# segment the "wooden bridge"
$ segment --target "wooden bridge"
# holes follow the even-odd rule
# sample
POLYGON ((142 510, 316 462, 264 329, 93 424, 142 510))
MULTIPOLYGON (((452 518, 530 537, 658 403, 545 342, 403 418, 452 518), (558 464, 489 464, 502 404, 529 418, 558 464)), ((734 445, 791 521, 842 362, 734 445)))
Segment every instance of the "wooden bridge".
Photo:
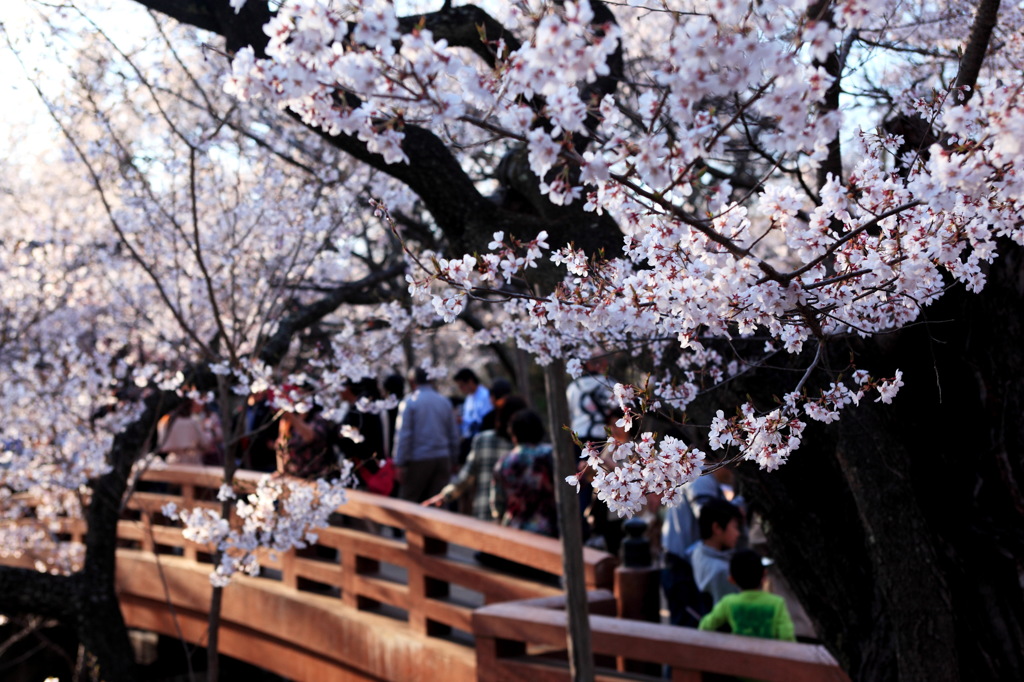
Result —
MULTIPOLYGON (((238 577, 223 591, 220 652, 295 680, 486 681, 562 682, 569 679, 563 593, 552 580, 513 575, 488 568, 477 560, 478 552, 559 576, 562 571, 561 547, 556 540, 385 497, 353 491, 337 513, 337 524, 321 530, 316 548, 261 558, 265 569, 260 577, 238 577)), ((583 550, 598 680, 660 679, 666 669, 675 682, 697 682, 707 672, 789 682, 848 679, 824 647, 704 632, 634 619, 657 609, 657 573, 651 569, 623 569, 606 552, 583 550)), ((219 469, 173 466, 147 472, 144 478, 167 492, 136 492, 120 525, 117 580, 122 609, 128 625, 205 645, 211 590, 209 549, 189 542, 159 512, 164 505, 220 507, 213 499, 223 480, 219 469)), ((242 471, 236 479, 254 486, 260 474, 242 471)), ((82 528, 69 528, 71 541, 81 534, 82 528)))

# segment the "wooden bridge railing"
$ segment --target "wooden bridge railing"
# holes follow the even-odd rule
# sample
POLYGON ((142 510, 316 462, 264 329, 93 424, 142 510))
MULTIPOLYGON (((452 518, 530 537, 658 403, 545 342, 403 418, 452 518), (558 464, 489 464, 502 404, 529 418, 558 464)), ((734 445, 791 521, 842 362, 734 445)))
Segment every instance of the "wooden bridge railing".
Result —
MULTIPOLYGON (((473 609, 485 604, 561 594, 557 584, 495 572, 475 560, 477 551, 557 576, 562 574, 561 546, 557 540, 497 526, 479 520, 360 491, 348 491, 348 499, 334 519, 340 524, 317 530, 318 542, 306 551, 262 555, 261 563, 288 588, 338 596, 347 607, 388 614, 406 620, 413 631, 426 635, 471 634, 473 609)), ((169 501, 183 507, 220 508, 213 498, 223 479, 218 469, 205 467, 171 466, 146 472, 143 481, 169 487, 166 492, 136 492, 127 507, 135 518, 120 522, 118 536, 128 546, 165 553, 182 553, 186 559, 209 562, 208 550, 182 539, 179 527, 164 521, 160 509, 169 501)), ((589 548, 584 550, 584 578, 588 589, 611 588, 616 560, 609 555, 589 548)), ((261 474, 245 471, 237 474, 238 484, 254 488, 261 474)))
MULTIPOLYGON (((238 652, 252 652, 251 638, 261 637, 256 663, 295 679, 361 679, 434 680, 442 669, 446 680, 521 680, 525 682, 562 682, 569 679, 565 650, 564 595, 553 582, 492 571, 475 560, 479 552, 559 576, 563 570, 559 541, 380 496, 352 490, 330 526, 319 531, 317 544, 308 550, 261 556, 266 569, 258 579, 244 578, 229 589, 236 601, 226 601, 225 618, 238 652), (266 632, 254 632, 249 621, 272 623, 266 632)), ((589 593, 593 645, 601 679, 657 679, 666 668, 675 682, 697 682, 705 672, 798 682, 848 680, 824 647, 739 637, 623 618, 637 611, 637 594, 657 576, 616 568, 616 561, 607 553, 584 549, 585 580, 589 593)), ((185 596, 174 595, 179 620, 191 614, 192 641, 201 642, 205 572, 212 570, 208 548, 185 541, 178 526, 167 521, 159 510, 169 501, 183 508, 221 506, 213 499, 223 480, 218 468, 170 466, 149 471, 143 476, 150 489, 135 492, 117 531, 131 571, 145 572, 154 555, 163 558, 185 596)), ((154 579, 122 574, 118 576, 125 586, 124 607, 138 619, 138 626, 160 630, 157 610, 163 594, 154 579)), ((238 484, 254 488, 261 474, 240 471, 238 484)), ((65 534, 71 539, 81 538, 81 524, 68 524, 65 534)))
MULTIPOLYGON (((593 651, 599 663, 596 682, 621 680, 626 671, 633 671, 628 679, 661 679, 663 670, 669 671, 672 682, 701 682, 705 672, 775 682, 849 682, 849 678, 823 646, 738 636, 592 614, 590 620, 593 651)), ((551 651, 564 645, 566 634, 563 597, 554 597, 490 605, 476 610, 473 622, 477 652, 477 679, 481 682, 568 682, 570 678, 565 665, 552 660, 551 651)), ((591 593, 592 605, 615 600, 615 595, 602 590, 591 593)))

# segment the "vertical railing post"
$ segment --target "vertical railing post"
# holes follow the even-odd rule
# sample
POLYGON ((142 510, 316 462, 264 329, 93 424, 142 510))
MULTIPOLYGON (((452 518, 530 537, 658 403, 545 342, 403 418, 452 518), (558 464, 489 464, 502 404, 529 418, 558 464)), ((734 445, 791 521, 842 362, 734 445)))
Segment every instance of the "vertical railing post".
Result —
MULTIPOLYGON (((183 509, 192 509, 195 505, 195 485, 191 483, 182 483, 181 490, 182 499, 180 507, 183 509)), ((190 561, 198 561, 198 552, 196 546, 186 541, 183 541, 183 556, 190 561)))
POLYGON ((355 609, 359 609, 359 602, 356 590, 356 584, 358 572, 357 557, 352 548, 343 546, 340 550, 341 584, 340 586, 342 603, 346 606, 355 609))
POLYGON ((152 516, 151 511, 147 508, 142 508, 140 514, 142 537, 140 544, 142 551, 149 553, 155 553, 156 551, 152 527, 152 516))
POLYGON ((445 635, 451 630, 447 626, 431 622, 427 617, 428 599, 448 596, 448 584, 427 576, 423 568, 425 556, 443 553, 448 545, 443 541, 406 529, 406 536, 408 559, 407 569, 409 596, 409 623, 414 632, 430 636, 445 635))
POLYGON ((428 629, 425 611, 427 594, 425 576, 422 559, 426 553, 426 538, 420 533, 406 530, 405 535, 407 547, 407 571, 409 598, 408 607, 408 616, 410 628, 417 633, 426 635, 428 629))
MULTIPOLYGON (((660 570, 653 565, 649 541, 646 536, 647 524, 642 518, 634 517, 624 523, 623 559, 625 564, 615 568, 614 587, 618 618, 651 622, 660 622, 660 570)), ((655 664, 633 661, 621 656, 615 662, 620 672, 633 672, 658 675, 662 666, 655 664)))
POLYGON ((284 586, 293 590, 298 590, 297 554, 294 548, 281 554, 280 558, 281 566, 281 581, 284 586))

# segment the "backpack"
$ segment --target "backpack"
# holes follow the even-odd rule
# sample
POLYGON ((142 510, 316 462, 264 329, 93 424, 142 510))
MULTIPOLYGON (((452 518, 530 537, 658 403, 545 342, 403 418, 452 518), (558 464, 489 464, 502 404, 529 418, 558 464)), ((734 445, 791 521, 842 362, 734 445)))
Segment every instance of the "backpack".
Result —
POLYGON ((605 385, 598 382, 588 391, 580 395, 579 409, 590 417, 590 426, 588 433, 598 426, 602 427, 606 425, 608 417, 612 414, 612 408, 609 402, 610 395, 605 385))

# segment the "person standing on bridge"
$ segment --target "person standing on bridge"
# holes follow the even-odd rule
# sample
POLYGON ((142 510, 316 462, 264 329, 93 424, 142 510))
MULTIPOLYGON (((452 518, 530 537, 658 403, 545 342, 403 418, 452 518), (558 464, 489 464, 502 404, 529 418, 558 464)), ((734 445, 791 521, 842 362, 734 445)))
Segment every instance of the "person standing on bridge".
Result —
POLYGON ((527 407, 526 401, 520 396, 508 395, 499 399, 496 405, 493 428, 478 433, 473 439, 470 451, 457 476, 443 488, 441 492, 423 502, 424 505, 439 507, 455 500, 460 500, 469 493, 473 492, 471 512, 473 516, 480 520, 493 521, 490 502, 493 472, 498 460, 512 449, 512 444, 508 439, 507 425, 512 415, 527 407))
POLYGON ((310 480, 320 478, 336 477, 339 471, 338 462, 333 450, 331 432, 339 427, 324 420, 319 404, 302 411, 291 408, 302 402, 312 402, 306 394, 310 387, 285 386, 272 402, 279 406, 289 405, 289 409, 283 409, 279 420, 278 435, 275 445, 277 472, 310 480))
POLYGON ((447 483, 457 462, 460 438, 458 426, 451 402, 436 391, 426 370, 417 367, 409 377, 413 392, 401 401, 396 424, 396 438, 394 460, 400 498, 419 503, 439 493, 447 483))
POLYGON ((464 462, 470 450, 472 439, 483 430, 482 425, 483 419, 493 408, 488 388, 481 384, 477 374, 468 368, 463 368, 455 373, 453 380, 464 399, 459 409, 459 425, 461 437, 459 455, 459 465, 464 462))
POLYGON ((166 415, 158 421, 157 432, 158 452, 163 455, 168 463, 194 465, 203 465, 205 456, 215 451, 219 444, 217 434, 212 425, 212 419, 203 419, 204 407, 198 400, 186 399, 175 411, 166 415))
POLYGON ((510 418, 509 428, 511 439, 515 447, 500 459, 494 470, 491 498, 492 512, 501 525, 517 528, 553 537, 558 537, 557 512, 554 489, 554 472, 552 446, 541 442, 545 433, 543 423, 539 415, 532 410, 526 409, 516 413, 510 418))

